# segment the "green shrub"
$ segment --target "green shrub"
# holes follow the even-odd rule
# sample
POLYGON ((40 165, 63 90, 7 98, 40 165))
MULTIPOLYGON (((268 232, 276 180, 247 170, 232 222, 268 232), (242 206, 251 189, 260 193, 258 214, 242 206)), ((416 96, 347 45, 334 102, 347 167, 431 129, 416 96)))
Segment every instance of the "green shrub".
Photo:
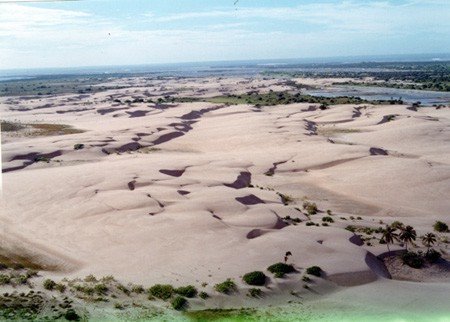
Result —
POLYGON ((74 150, 80 150, 84 148, 84 144, 75 144, 74 146, 74 150))
POLYGON ((87 275, 84 279, 85 282, 93 283, 97 282, 97 280, 95 276, 91 274, 89 275, 87 275))
POLYGON ((307 282, 311 282, 311 278, 310 278, 307 276, 303 276, 302 281, 307 282))
POLYGON ((78 321, 80 320, 80 316, 76 313, 76 311, 72 309, 69 309, 65 312, 64 317, 65 319, 69 321, 78 321))
POLYGON ((320 267, 316 266, 312 266, 308 268, 307 268, 306 272, 307 274, 319 277, 321 276, 322 270, 320 267))
POLYGON ((55 290, 59 291, 60 293, 64 293, 66 289, 66 286, 64 284, 60 283, 59 283, 54 286, 55 290))
POLYGON ((142 294, 144 291, 144 289, 142 285, 134 285, 131 287, 131 291, 137 294, 142 294))
POLYGON ((255 298, 259 298, 263 296, 262 295, 263 293, 261 289, 256 288, 252 288, 248 290, 247 296, 255 298))
POLYGON ((174 291, 176 293, 182 296, 189 297, 187 298, 192 298, 196 296, 197 294, 197 290, 194 286, 190 285, 188 285, 188 286, 176 288, 174 291))
POLYGON ((307 202, 307 201, 303 203, 303 207, 309 215, 312 215, 317 214, 318 210, 317 205, 315 203, 307 202))
POLYGON ((46 290, 50 290, 50 291, 54 289, 56 285, 56 284, 53 280, 49 279, 47 279, 43 282, 43 286, 46 290))
POLYGON ((266 275, 261 271, 255 271, 245 274, 243 277, 244 282, 250 285, 256 285, 261 286, 265 284, 266 279, 266 275))
POLYGON ((436 222, 433 227, 435 231, 440 232, 447 232, 449 231, 448 226, 446 223, 440 221, 436 221, 436 222))
POLYGON ((94 286, 94 288, 95 292, 99 295, 103 295, 108 291, 108 287, 105 284, 101 283, 94 286))
POLYGON ((148 290, 149 294, 157 298, 164 300, 171 298, 174 292, 174 289, 172 285, 164 284, 157 284, 153 286, 148 290))
POLYGON ((176 310, 184 310, 186 307, 188 303, 188 302, 184 297, 178 296, 174 298, 171 303, 172 307, 176 310))
POLYGON ((392 228, 396 229, 400 229, 405 226, 404 225, 402 222, 398 221, 394 221, 391 225, 392 228))
POLYGON ((334 223, 334 222, 333 218, 329 216, 326 216, 322 218, 322 221, 325 222, 330 223, 334 223))
POLYGON ((280 278, 284 277, 285 274, 295 272, 295 268, 290 264, 279 262, 268 267, 267 270, 275 275, 275 277, 280 278))
POLYGON ((229 278, 228 279, 221 283, 215 285, 214 288, 217 292, 223 293, 225 294, 229 294, 235 291, 237 287, 234 281, 229 278))
POLYGON ((308 222, 306 222, 306 226, 315 226, 315 223, 310 221, 308 222))
POLYGON ((401 257, 403 263, 413 268, 419 269, 420 268, 423 266, 424 262, 423 258, 418 254, 414 252, 405 252, 401 257))
POLYGON ((8 275, 4 274, 0 274, 0 285, 5 285, 10 283, 11 279, 12 278, 8 275))
POLYGON ((199 297, 202 299, 206 299, 210 297, 209 296, 208 293, 207 293, 203 291, 199 293, 199 297))
POLYGON ((117 287, 117 289, 121 291, 128 296, 129 296, 131 292, 130 291, 127 287, 122 284, 118 284, 117 287))
POLYGON ((428 262, 433 263, 437 262, 442 256, 439 252, 433 249, 430 250, 430 251, 426 253, 425 257, 428 262))

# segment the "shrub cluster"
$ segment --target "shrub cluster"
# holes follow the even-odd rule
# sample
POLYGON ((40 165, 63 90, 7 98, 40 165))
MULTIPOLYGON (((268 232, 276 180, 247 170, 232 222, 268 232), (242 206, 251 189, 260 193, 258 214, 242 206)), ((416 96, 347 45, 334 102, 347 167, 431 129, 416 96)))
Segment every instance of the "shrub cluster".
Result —
POLYGON ((214 289, 218 292, 226 294, 229 294, 235 291, 237 287, 236 286, 235 282, 229 278, 228 279, 221 283, 216 284, 214 287, 214 289))
POLYGON ((268 267, 267 270, 275 275, 275 277, 280 278, 284 277, 284 275, 290 273, 295 272, 295 268, 290 264, 279 262, 268 267))
POLYGON ((312 267, 307 268, 306 273, 310 275, 313 275, 319 277, 321 276, 322 270, 320 267, 316 266, 312 266, 312 267))
POLYGON ((244 282, 250 285, 255 285, 260 286, 264 285, 266 280, 266 276, 263 272, 259 271, 254 271, 246 274, 243 277, 244 282))

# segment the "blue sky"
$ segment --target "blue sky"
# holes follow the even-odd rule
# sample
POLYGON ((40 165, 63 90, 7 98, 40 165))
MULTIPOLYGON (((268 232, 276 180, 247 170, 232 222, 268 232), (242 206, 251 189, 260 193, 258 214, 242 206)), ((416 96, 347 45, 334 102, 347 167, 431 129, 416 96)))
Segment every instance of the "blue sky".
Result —
POLYGON ((239 0, 236 5, 234 0, 95 0, 40 2, 0 0, 0 69, 16 68, 89 66, 164 63, 193 61, 322 57, 368 55, 436 53, 450 53, 450 0, 421 1, 417 0, 374 0, 370 1, 334 0, 303 1, 267 0, 239 0))

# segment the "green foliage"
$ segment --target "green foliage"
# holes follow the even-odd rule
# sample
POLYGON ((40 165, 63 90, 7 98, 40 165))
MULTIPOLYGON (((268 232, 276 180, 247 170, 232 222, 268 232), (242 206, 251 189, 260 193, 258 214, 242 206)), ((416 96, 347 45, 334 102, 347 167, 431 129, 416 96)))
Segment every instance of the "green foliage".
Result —
POLYGON ((306 222, 305 226, 306 225, 307 226, 314 226, 317 224, 313 223, 315 222, 310 221, 306 222))
POLYGON ((209 296, 208 293, 207 293, 203 291, 199 293, 199 297, 202 299, 206 299, 210 297, 209 296))
POLYGON ((75 144, 74 146, 74 150, 79 150, 84 149, 85 145, 84 147, 84 144, 75 144))
POLYGON ((229 278, 228 279, 221 283, 216 284, 214 287, 214 289, 218 292, 226 294, 229 294, 233 292, 237 289, 237 287, 234 281, 229 278))
POLYGON ((306 201, 303 203, 303 207, 309 215, 312 215, 317 214, 318 210, 317 205, 315 203, 311 203, 311 202, 306 201))
POLYGON ((131 292, 130 291, 127 287, 122 284, 118 284, 117 287, 118 289, 128 296, 129 296, 131 292))
POLYGON ((391 225, 391 227, 395 229, 399 229, 399 230, 403 228, 404 226, 404 224, 402 222, 398 221, 394 221, 391 225))
POLYGON ((11 279, 11 277, 9 275, 5 274, 0 274, 0 285, 5 285, 10 283, 11 279))
POLYGON ((172 285, 166 284, 156 284, 151 287, 148 291, 149 294, 157 298, 164 300, 171 298, 174 292, 174 289, 172 285))
POLYGON ((418 254, 414 252, 405 252, 401 257, 403 263, 413 268, 419 269, 420 268, 424 265, 424 259, 418 254))
POLYGON ((437 262, 442 257, 441 253, 433 249, 430 250, 430 251, 426 253, 425 258, 428 262, 433 263, 437 262))
POLYGON ((66 286, 65 285, 61 283, 57 283, 54 288, 56 290, 60 292, 60 293, 64 293, 66 289, 66 286))
POLYGON ((133 293, 140 294, 144 293, 144 287, 141 285, 133 285, 131 288, 131 290, 133 293))
POLYGON ((184 310, 186 307, 188 303, 188 302, 184 297, 178 296, 174 298, 171 303, 172 307, 176 310, 184 310))
POLYGON ((322 270, 320 267, 316 266, 312 266, 312 267, 307 268, 306 273, 310 275, 313 275, 319 277, 321 276, 322 270))
POLYGON ((334 223, 334 222, 333 218, 329 216, 326 216, 322 218, 322 220, 323 222, 334 223))
POLYGON ((310 278, 307 276, 303 276, 302 281, 307 282, 311 282, 311 278, 310 278))
POLYGON ((261 286, 265 284, 266 279, 266 275, 261 271, 254 271, 252 272, 246 273, 243 277, 244 282, 250 285, 256 285, 261 286))
POLYGON ((54 281, 50 279, 46 279, 43 283, 43 287, 47 290, 51 290, 50 291, 54 289, 56 285, 56 281, 55 283, 54 281))
POLYGON ((261 289, 256 288, 252 288, 248 290, 247 296, 254 298, 258 298, 262 297, 263 292, 262 291, 261 289))
POLYGON ((448 225, 445 223, 441 221, 436 221, 436 222, 433 226, 433 227, 435 231, 444 233, 449 231, 448 225))
POLYGON ((194 286, 190 285, 188 285, 188 286, 176 288, 174 291, 176 293, 180 295, 185 297, 192 298, 196 296, 198 291, 197 290, 194 286))
POLYGON ((65 312, 64 317, 65 319, 69 321, 78 321, 80 320, 80 316, 76 313, 76 311, 72 309, 69 309, 65 312))
POLYGON ((95 293, 99 294, 97 295, 102 295, 106 294, 107 290, 108 292, 108 288, 105 284, 101 283, 94 286, 95 293))
POLYGON ((267 270, 275 275, 275 277, 280 278, 284 277, 284 275, 290 273, 295 272, 295 268, 290 264, 279 262, 280 263, 276 263, 268 267, 267 270))

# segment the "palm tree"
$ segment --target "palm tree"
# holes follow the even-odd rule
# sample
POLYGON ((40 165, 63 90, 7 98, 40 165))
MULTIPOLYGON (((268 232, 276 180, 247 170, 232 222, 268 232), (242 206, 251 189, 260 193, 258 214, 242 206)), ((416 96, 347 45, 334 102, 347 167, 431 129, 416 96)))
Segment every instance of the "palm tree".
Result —
POLYGON ((432 233, 427 233, 426 235, 422 236, 422 241, 423 245, 427 247, 427 254, 428 254, 432 245, 436 243, 436 235, 432 233))
POLYGON ((405 244, 405 249, 408 250, 407 247, 408 243, 411 243, 416 240, 416 236, 417 236, 416 232, 413 227, 409 225, 402 229, 402 230, 400 234, 399 235, 400 240, 402 240, 405 244))
POLYGON ((389 244, 393 244, 395 240, 398 240, 398 234, 395 232, 396 230, 397 229, 387 225, 383 232, 382 240, 386 243, 388 250, 389 253, 390 251, 389 244))

